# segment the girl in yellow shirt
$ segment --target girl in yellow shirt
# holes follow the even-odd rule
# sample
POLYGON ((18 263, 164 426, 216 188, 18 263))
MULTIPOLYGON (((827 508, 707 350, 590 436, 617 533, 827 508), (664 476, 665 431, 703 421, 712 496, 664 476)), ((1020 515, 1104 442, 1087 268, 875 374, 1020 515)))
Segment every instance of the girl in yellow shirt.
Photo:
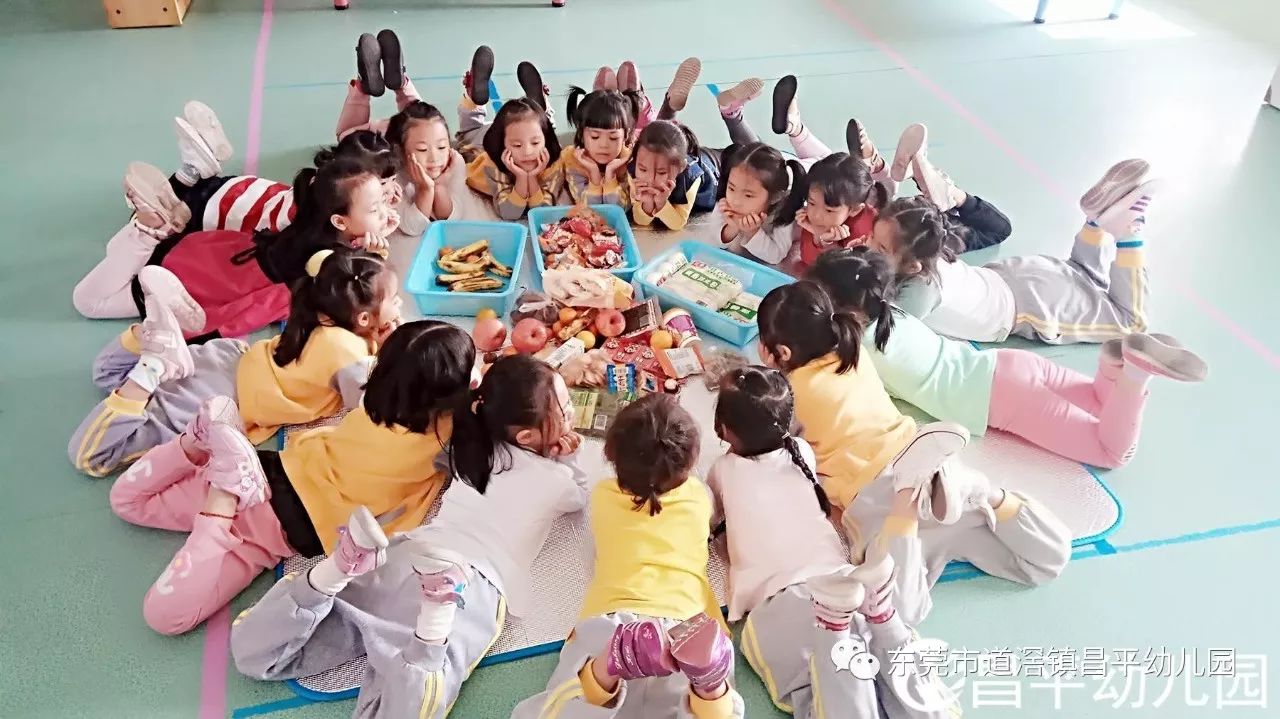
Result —
POLYGON ((907 624, 918 625, 931 609, 929 589, 950 560, 969 561, 988 573, 1025 584, 1038 585, 1060 574, 1071 553, 1071 533, 1055 515, 1026 495, 991 486, 990 480, 955 457, 968 443, 969 434, 961 425, 939 421, 920 428, 893 405, 871 361, 860 361, 862 325, 854 314, 836 310, 828 294, 814 282, 803 281, 772 290, 759 307, 760 353, 766 364, 786 372, 795 396, 795 417, 816 454, 818 470, 831 501, 842 509, 841 520, 855 555, 875 565, 888 553, 898 568, 894 579, 899 608, 907 624))
POLYGON ((720 613, 706 575, 707 542, 713 506, 704 483, 689 474, 697 461, 700 439, 696 422, 670 395, 649 395, 620 411, 605 439, 605 457, 614 464, 618 477, 597 483, 589 501, 589 517, 596 553, 593 579, 588 587, 580 619, 564 648, 546 691, 517 705, 512 719, 694 717, 702 719, 744 717, 743 701, 728 683, 733 665, 733 647, 718 618, 720 613))
POLYGON ((159 633, 178 634, 195 627, 246 587, 262 571, 295 554, 317 555, 334 549, 339 528, 357 506, 366 506, 388 533, 419 526, 446 478, 433 464, 451 433, 453 413, 470 405, 474 346, 467 333, 445 322, 424 320, 406 324, 395 330, 380 351, 359 405, 335 426, 317 428, 292 439, 282 452, 257 451, 241 430, 234 403, 224 396, 208 401, 184 434, 151 450, 117 480, 110 495, 115 513, 135 524, 191 533, 188 539, 146 595, 142 610, 149 625, 159 633))

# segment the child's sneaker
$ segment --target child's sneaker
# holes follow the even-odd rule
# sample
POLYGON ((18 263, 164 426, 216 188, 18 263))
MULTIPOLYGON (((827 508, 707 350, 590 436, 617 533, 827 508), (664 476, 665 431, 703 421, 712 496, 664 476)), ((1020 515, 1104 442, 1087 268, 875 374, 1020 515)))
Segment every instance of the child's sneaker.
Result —
POLYGON ((401 90, 405 82, 404 66, 401 46, 397 35, 391 29, 382 29, 377 36, 380 53, 381 74, 383 79, 385 89, 397 92, 401 90))
POLYGON ((895 565, 893 559, 879 542, 873 542, 868 550, 864 561, 849 575, 861 583, 865 591, 865 598, 857 611, 874 623, 882 623, 892 617, 893 584, 895 565))
POLYGON ((382 64, 381 47, 377 39, 371 33, 362 33, 359 38, 356 48, 357 70, 360 85, 365 94, 371 97, 381 97, 385 92, 386 86, 382 71, 382 64))
POLYGON ((679 112, 686 106, 689 95, 700 76, 701 68, 700 58, 690 57, 681 62, 674 75, 666 94, 666 107, 673 112, 679 112))
POLYGON ((670 629, 667 633, 670 644, 669 651, 677 666, 686 675, 694 689, 707 690, 715 688, 726 680, 733 666, 733 647, 730 639, 721 629, 718 623, 705 613, 701 613, 670 629))
POLYGON ((180 280, 170 270, 158 265, 148 265, 138 272, 138 279, 145 298, 153 298, 160 305, 172 312, 182 332, 188 335, 200 332, 206 326, 206 316, 204 310, 190 295, 180 280))
POLYGON ((437 547, 423 547, 424 551, 413 556, 411 560, 412 567, 418 576, 423 599, 426 603, 441 604, 451 604, 461 608, 466 607, 462 593, 471 577, 469 562, 458 553, 437 547))
POLYGON ((201 179, 208 179, 218 176, 223 169, 212 149, 195 128, 184 118, 174 117, 174 127, 178 140, 178 147, 181 164, 175 174, 182 183, 188 186, 193 186, 201 179))
POLYGON ((793 75, 786 75, 777 82, 773 91, 772 123, 772 129, 775 134, 791 134, 799 132, 800 119, 798 108, 795 101, 798 85, 797 78, 793 75))
POLYGON ((237 405, 231 398, 224 396, 215 396, 202 402, 196 415, 188 425, 185 431, 195 442, 198 447, 206 452, 209 452, 209 443, 213 428, 220 425, 227 426, 238 432, 243 432, 243 422, 239 414, 237 405))
POLYGON ((616 75, 617 89, 623 92, 643 92, 643 86, 640 79, 636 65, 633 61, 627 60, 619 65, 616 75))
POLYGON ((1131 365, 1150 374, 1162 376, 1178 381, 1196 383, 1204 381, 1207 377, 1208 371, 1207 363, 1195 353, 1183 347, 1175 340, 1167 335, 1147 334, 1129 334, 1121 340, 1123 361, 1127 365, 1131 365))
POLYGON ((846 128, 846 144, 849 153, 862 159, 873 174, 884 171, 885 162, 871 139, 864 126, 855 118, 851 118, 848 122, 846 128))
MULTIPOLYGON (((145 303, 147 314, 141 325, 139 333, 141 354, 144 359, 152 358, 162 364, 163 369, 156 381, 156 385, 190 376, 195 369, 190 349, 185 341, 182 329, 172 311, 153 297, 147 297, 145 303)), ((154 386, 148 388, 154 391, 154 386)))
POLYGON ((965 194, 957 188, 947 174, 942 172, 932 165, 927 158, 926 153, 923 148, 911 159, 912 178, 919 191, 942 211, 947 212, 959 206, 965 200, 965 194))
POLYGON ((183 110, 183 117, 196 130, 212 151, 216 159, 220 162, 224 162, 233 156, 233 148, 216 113, 207 105, 201 102, 192 100, 186 103, 183 110))
POLYGON ((923 124, 913 123, 905 128, 899 140, 890 169, 890 177, 896 182, 901 182, 905 180, 913 158, 924 150, 927 140, 927 129, 923 124))
POLYGON ((1145 224, 1145 216, 1154 195, 1162 189, 1163 182, 1159 180, 1147 180, 1132 190, 1101 212, 1094 221, 1096 225, 1119 241, 1134 237, 1140 234, 1145 224))
POLYGON ((816 622, 821 627, 830 631, 843 631, 849 627, 853 615, 864 602, 866 591, 863 583, 853 575, 853 570, 848 566, 830 573, 810 578, 805 581, 805 587, 810 593, 816 622))
POLYGON ((951 422, 935 422, 920 427, 916 434, 894 458, 886 469, 893 475, 893 489, 895 493, 904 489, 913 489, 913 498, 920 498, 922 510, 927 498, 921 496, 947 460, 965 447, 970 439, 970 433, 961 425, 951 422))
POLYGON ((123 180, 123 187, 127 206, 136 212, 153 212, 161 218, 162 226, 158 228, 146 228, 154 231, 162 237, 166 237, 182 230, 191 219, 191 212, 188 206, 177 197, 166 175, 159 169, 149 164, 141 162, 131 162, 127 167, 123 180))
POLYGON ((548 109, 547 99, 550 93, 549 88, 545 85, 538 69, 531 62, 523 61, 517 65, 517 78, 525 97, 532 101, 544 111, 548 109))
POLYGON ((239 500, 238 509, 243 510, 261 503, 266 500, 266 480, 256 450, 244 434, 228 424, 216 423, 210 427, 207 439, 208 461, 200 470, 205 480, 212 486, 237 496, 239 500))
POLYGON ((594 78, 592 88, 593 91, 611 90, 619 90, 619 83, 617 75, 613 69, 607 66, 602 66, 598 70, 594 78))
POLYGON ((659 623, 651 618, 623 624, 616 627, 607 645, 607 672, 624 680, 668 676, 677 670, 678 666, 670 651, 670 639, 659 623))
MULTIPOLYGON (((1100 359, 1102 363, 1118 368, 1123 366, 1124 362, 1123 352, 1124 338, 1120 337, 1108 340, 1101 345, 1100 352, 1100 359)), ((1159 333, 1146 333, 1151 337, 1167 345, 1174 347, 1182 347, 1179 341, 1170 335, 1159 333)))
POLYGON ((749 78, 722 92, 717 95, 717 101, 722 117, 735 117, 740 115, 743 107, 747 103, 759 97, 762 92, 764 84, 760 78, 749 78))
POLYGON ((489 86, 494 66, 494 55, 492 50, 489 46, 481 45, 474 52, 470 67, 464 78, 464 90, 471 101, 478 106, 485 106, 490 100, 489 86))
POLYGON ((1083 194, 1080 200, 1080 208, 1088 219, 1095 219, 1105 210, 1142 183, 1150 168, 1149 162, 1141 159, 1129 159, 1114 164, 1095 185, 1083 194))
POLYGON ((360 576, 385 564, 388 540, 384 532, 367 507, 358 505, 350 516, 346 526, 339 528, 339 539, 333 554, 337 568, 350 577, 360 576))
POLYGON ((990 487, 990 481, 984 473, 959 463, 947 463, 938 469, 920 497, 919 518, 927 520, 934 520, 945 525, 954 524, 968 507, 984 508, 990 521, 995 521, 986 500, 990 487))

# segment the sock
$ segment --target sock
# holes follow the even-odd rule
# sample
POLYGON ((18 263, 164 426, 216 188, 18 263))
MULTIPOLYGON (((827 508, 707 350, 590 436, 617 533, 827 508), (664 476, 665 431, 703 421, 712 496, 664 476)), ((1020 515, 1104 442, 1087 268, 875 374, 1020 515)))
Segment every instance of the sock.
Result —
POLYGON ((155 355, 143 354, 136 365, 127 374, 126 378, 148 392, 154 392, 160 383, 164 373, 164 363, 155 355))
POLYGON ((794 120, 789 119, 788 122, 787 135, 790 137, 797 137, 801 135, 807 127, 800 121, 798 119, 794 120))
POLYGON ((429 601, 424 601, 421 607, 416 628, 416 635, 424 641, 431 643, 443 643, 447 638, 451 630, 457 606, 451 602, 440 603, 429 601))
POLYGON ((1145 387, 1151 376, 1148 372, 1136 366, 1126 363, 1123 367, 1122 372, 1122 376, 1127 380, 1137 385, 1141 389, 1145 387))
POLYGON ((323 594, 334 596, 344 589, 353 578, 339 569, 334 557, 328 556, 308 572, 308 579, 312 587, 323 594))
POLYGON ((187 187, 193 187, 201 178, 197 169, 193 166, 187 163, 182 163, 174 173, 174 177, 182 184, 187 187))

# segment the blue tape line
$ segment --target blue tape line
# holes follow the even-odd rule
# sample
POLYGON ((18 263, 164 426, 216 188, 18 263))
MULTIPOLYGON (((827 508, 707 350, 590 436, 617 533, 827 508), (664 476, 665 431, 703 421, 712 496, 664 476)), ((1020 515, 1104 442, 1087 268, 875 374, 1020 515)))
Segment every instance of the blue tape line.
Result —
POLYGON ((717 84, 711 83, 707 83, 706 86, 707 88, 714 97, 718 97, 721 92, 717 84))
POLYGON ((491 104, 495 112, 500 110, 502 102, 497 86, 494 80, 490 79, 489 84, 489 92, 491 99, 491 104))
POLYGON ((1096 550, 1099 555, 1114 555, 1118 551, 1111 543, 1104 539, 1099 541, 1094 545, 1096 550))
POLYGON ((231 715, 234 719, 256 716, 303 707, 315 702, 302 696, 295 696, 286 699, 239 708, 233 711, 231 715))
POLYGON ((1131 241, 1122 241, 1116 242, 1116 247, 1119 249, 1135 248, 1143 246, 1144 242, 1140 240, 1133 240, 1131 241))

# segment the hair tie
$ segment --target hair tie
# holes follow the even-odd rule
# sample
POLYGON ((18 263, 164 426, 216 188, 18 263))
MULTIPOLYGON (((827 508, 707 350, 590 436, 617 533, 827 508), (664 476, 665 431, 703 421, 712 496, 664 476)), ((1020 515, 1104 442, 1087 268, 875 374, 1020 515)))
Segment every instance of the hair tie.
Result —
POLYGON ((326 249, 315 252, 308 260, 305 265, 305 270, 307 275, 312 278, 317 277, 324 262, 327 258, 334 254, 334 250, 326 249))

